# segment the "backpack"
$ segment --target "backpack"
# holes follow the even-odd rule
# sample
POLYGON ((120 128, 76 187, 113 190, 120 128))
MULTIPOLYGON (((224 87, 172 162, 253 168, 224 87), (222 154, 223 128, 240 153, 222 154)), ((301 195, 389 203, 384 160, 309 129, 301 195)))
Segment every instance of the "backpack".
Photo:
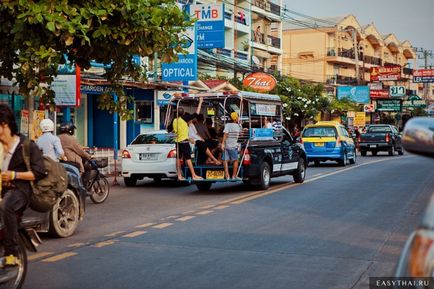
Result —
MULTIPOLYGON (((37 182, 31 182, 33 193, 31 194, 30 207, 33 210, 41 213, 50 211, 58 199, 68 187, 68 177, 65 168, 59 163, 47 156, 43 156, 43 162, 47 172, 47 176, 37 182)), ((30 140, 25 140, 23 144, 23 156, 26 166, 29 171, 31 170, 30 161, 30 140)))

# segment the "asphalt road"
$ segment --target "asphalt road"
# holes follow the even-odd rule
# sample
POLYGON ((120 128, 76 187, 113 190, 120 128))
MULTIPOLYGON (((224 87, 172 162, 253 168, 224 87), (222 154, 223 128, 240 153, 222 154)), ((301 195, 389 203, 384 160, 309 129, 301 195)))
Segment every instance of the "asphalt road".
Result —
POLYGON ((391 276, 401 249, 410 231, 417 225, 428 199, 434 191, 434 160, 409 155, 389 157, 384 155, 377 157, 360 157, 357 164, 343 168, 331 163, 308 168, 307 182, 300 185, 292 183, 292 177, 283 177, 273 180, 270 190, 252 192, 239 185, 219 185, 211 192, 198 192, 194 186, 182 186, 169 182, 158 184, 142 181, 137 188, 113 187, 108 200, 100 205, 88 204, 85 219, 74 236, 66 239, 45 239, 38 253, 32 254, 25 289, 69 288, 150 288, 189 288, 247 288, 368 288, 368 276, 391 276))

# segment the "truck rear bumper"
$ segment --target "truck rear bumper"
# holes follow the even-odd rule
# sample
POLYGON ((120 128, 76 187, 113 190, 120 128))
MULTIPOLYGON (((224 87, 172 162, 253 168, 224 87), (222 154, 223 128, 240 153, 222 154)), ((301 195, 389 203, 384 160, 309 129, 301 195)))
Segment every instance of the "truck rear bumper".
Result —
POLYGON ((360 150, 369 151, 375 150, 376 151, 387 151, 391 149, 393 145, 390 143, 361 143, 360 142, 359 147, 360 150))

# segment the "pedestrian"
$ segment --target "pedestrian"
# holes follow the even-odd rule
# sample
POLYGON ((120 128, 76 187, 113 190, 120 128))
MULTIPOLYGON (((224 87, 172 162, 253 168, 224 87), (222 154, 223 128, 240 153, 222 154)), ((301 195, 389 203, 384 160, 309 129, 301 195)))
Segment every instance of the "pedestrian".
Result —
POLYGON ((2 192, 2 199, 0 202, 0 212, 3 222, 3 236, 4 254, 5 258, 4 263, 7 266, 17 266, 18 242, 18 225, 17 216, 22 214, 29 204, 32 191, 31 182, 38 181, 46 176, 46 170, 43 162, 42 153, 33 141, 29 142, 30 169, 29 171, 23 157, 23 145, 26 140, 24 136, 19 134, 13 111, 6 105, 0 103, 0 142, 3 147, 3 152, 1 168, 2 192))
POLYGON ((237 179, 238 167, 239 163, 238 158, 238 136, 241 131, 241 127, 239 123, 239 116, 237 112, 232 112, 230 116, 231 121, 225 125, 223 132, 224 133, 222 143, 223 159, 224 163, 225 177, 227 179, 237 179), (233 169, 231 177, 230 176, 228 166, 229 162, 233 162, 233 169))
POLYGON ((59 138, 61 142, 65 155, 68 161, 74 163, 79 169, 81 174, 83 174, 84 170, 83 160, 91 160, 93 157, 82 149, 76 138, 73 135, 76 128, 73 124, 65 123, 61 125, 59 138))
POLYGON ((36 143, 43 153, 45 155, 56 161, 61 160, 65 161, 67 160, 59 138, 53 134, 54 128, 54 122, 50 119, 43 119, 40 123, 40 127, 43 135, 39 137, 36 141, 36 143))
POLYGON ((264 117, 264 124, 263 128, 273 128, 272 121, 270 120, 266 117, 264 117))
POLYGON ((193 165, 191 159, 191 150, 189 138, 189 123, 194 119, 195 119, 200 112, 203 101, 203 97, 200 97, 198 106, 195 114, 186 114, 181 106, 178 109, 178 114, 177 118, 173 120, 173 130, 176 135, 177 155, 176 163, 177 169, 178 180, 186 180, 182 173, 181 158, 186 163, 190 171, 193 180, 199 180, 204 179, 195 173, 193 165))
POLYGON ((257 26, 257 27, 254 33, 254 38, 256 42, 262 42, 261 40, 262 36, 261 38, 262 35, 260 30, 260 26, 257 26))

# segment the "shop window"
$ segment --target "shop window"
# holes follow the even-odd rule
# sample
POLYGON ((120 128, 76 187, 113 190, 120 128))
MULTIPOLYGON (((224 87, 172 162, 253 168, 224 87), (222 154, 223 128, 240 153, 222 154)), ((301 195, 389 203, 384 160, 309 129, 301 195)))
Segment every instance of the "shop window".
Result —
POLYGON ((135 106, 135 121, 143 123, 153 123, 153 101, 136 101, 135 106))

